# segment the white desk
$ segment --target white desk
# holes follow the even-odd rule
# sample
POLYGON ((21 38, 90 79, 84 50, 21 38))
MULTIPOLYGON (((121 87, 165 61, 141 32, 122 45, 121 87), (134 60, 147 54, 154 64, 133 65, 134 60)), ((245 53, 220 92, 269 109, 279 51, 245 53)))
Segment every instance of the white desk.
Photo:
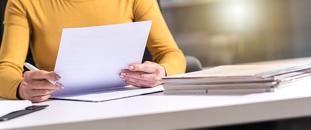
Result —
POLYGON ((232 97, 218 96, 167 96, 159 94, 157 95, 149 95, 99 103, 74 102, 66 101, 49 101, 41 104, 47 104, 51 106, 44 110, 6 122, 0 123, 0 129, 49 130, 66 130, 70 129, 81 130, 105 129, 110 130, 118 129, 135 130, 142 130, 180 129, 221 126, 227 125, 265 121, 300 117, 311 116, 311 88, 309 84, 311 84, 311 77, 303 79, 273 93, 268 93, 253 95, 232 97))

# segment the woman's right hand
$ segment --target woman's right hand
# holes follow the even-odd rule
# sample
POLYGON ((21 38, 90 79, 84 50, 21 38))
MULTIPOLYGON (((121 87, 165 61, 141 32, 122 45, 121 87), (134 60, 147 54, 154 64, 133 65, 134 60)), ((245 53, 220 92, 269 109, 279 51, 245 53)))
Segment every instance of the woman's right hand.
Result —
POLYGON ((47 80, 56 81, 60 79, 60 76, 58 75, 54 72, 49 72, 41 70, 37 71, 26 71, 24 74, 24 79, 21 83, 18 90, 19 97, 25 100, 29 100, 33 102, 42 102, 47 100, 52 96, 50 95, 56 91, 60 90, 64 87, 62 85, 58 83, 55 85, 54 85, 47 80))

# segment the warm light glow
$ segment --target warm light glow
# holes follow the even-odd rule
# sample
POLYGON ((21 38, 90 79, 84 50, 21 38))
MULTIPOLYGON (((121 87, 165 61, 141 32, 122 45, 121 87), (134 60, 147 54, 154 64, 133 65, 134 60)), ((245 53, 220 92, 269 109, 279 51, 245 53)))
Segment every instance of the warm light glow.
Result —
POLYGON ((236 23, 240 23, 240 24, 245 22, 247 19, 247 13, 248 15, 247 11, 248 11, 246 6, 242 4, 237 4, 233 5, 230 5, 228 9, 228 16, 232 18, 232 21, 233 19, 236 23))
POLYGON ((221 25, 222 23, 223 28, 227 28, 228 30, 235 31, 244 31, 250 29, 251 25, 252 27, 255 21, 254 17, 257 17, 254 8, 254 4, 251 2, 244 0, 231 0, 233 1, 225 2, 218 7, 220 7, 218 11, 220 13, 215 15, 216 16, 219 18, 221 18, 220 23, 221 25))

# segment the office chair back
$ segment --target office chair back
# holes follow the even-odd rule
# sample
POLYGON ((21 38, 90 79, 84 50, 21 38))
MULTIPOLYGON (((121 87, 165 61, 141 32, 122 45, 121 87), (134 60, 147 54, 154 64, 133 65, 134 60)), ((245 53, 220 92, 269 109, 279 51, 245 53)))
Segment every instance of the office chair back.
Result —
MULTIPOLYGON (((6 2, 6 0, 1 0, 0 3, 0 21, 2 22, 4 18, 4 13, 6 5, 7 0, 6 2)), ((3 28, 4 28, 2 23, 1 22, 0 31, 0 37, 2 40, 3 32, 3 28)))

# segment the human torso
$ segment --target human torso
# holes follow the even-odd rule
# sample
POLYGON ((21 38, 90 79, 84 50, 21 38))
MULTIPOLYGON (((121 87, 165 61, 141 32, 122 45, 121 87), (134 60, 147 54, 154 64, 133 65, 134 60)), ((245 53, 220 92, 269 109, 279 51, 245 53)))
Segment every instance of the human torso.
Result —
POLYGON ((133 0, 30 0, 25 7, 26 12, 27 10, 27 16, 31 29, 31 36, 30 36, 32 51, 36 62, 39 67, 46 70, 53 70, 56 59, 59 46, 61 38, 62 28, 71 28, 93 26, 105 25, 132 22, 134 18, 133 11, 133 0))

